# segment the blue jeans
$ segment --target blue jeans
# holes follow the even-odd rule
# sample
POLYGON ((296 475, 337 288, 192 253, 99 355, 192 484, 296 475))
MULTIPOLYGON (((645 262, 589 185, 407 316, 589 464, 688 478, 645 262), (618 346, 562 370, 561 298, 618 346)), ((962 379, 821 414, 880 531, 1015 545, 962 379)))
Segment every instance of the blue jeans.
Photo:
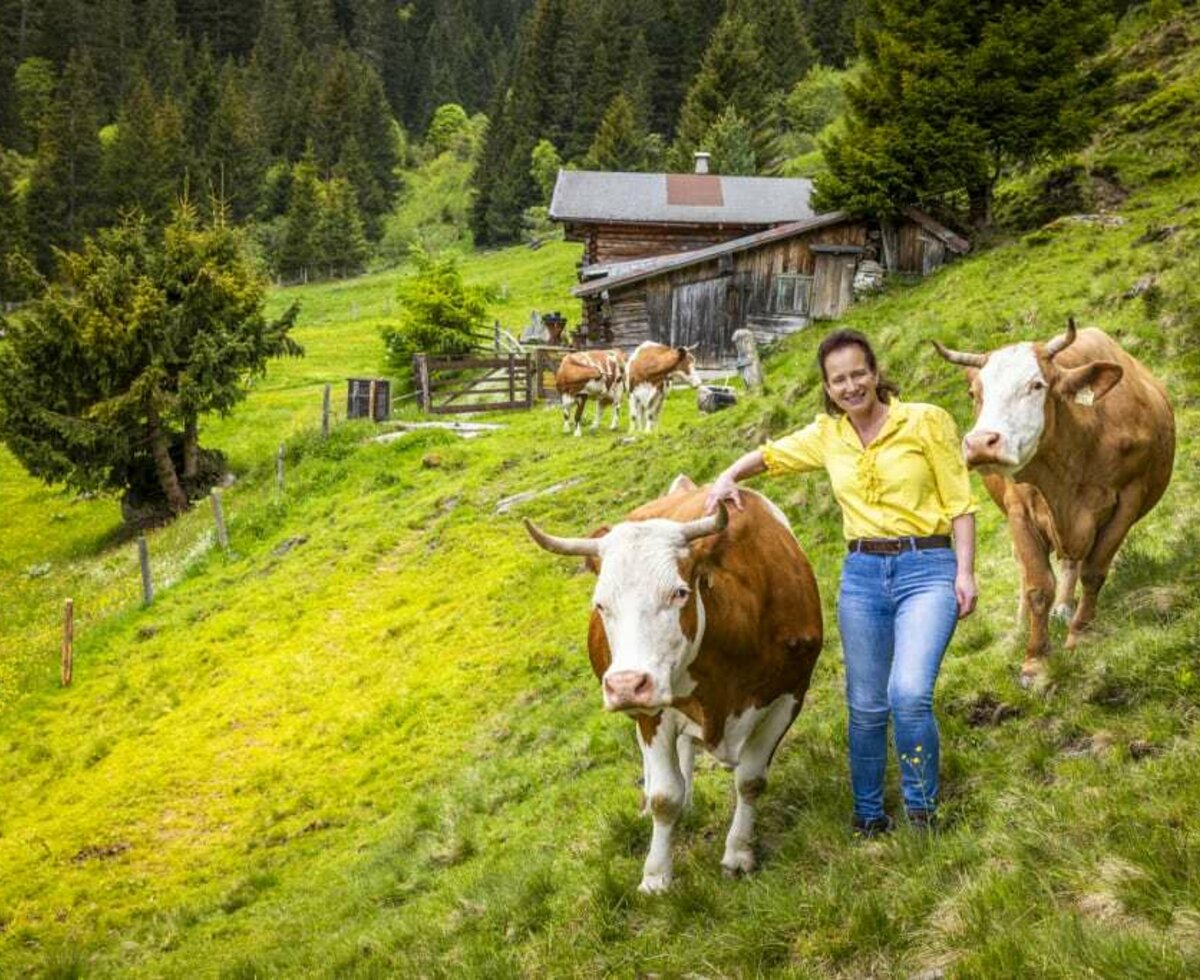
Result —
POLYGON ((906 809, 932 811, 938 802, 939 734, 932 710, 933 690, 942 659, 957 622, 957 605, 954 587, 957 565, 954 553, 950 548, 902 552, 896 555, 849 553, 843 568, 838 607, 838 617, 844 655, 849 724, 850 767, 855 816, 865 819, 882 817, 889 713, 892 719, 896 749, 900 764, 902 793, 906 809))

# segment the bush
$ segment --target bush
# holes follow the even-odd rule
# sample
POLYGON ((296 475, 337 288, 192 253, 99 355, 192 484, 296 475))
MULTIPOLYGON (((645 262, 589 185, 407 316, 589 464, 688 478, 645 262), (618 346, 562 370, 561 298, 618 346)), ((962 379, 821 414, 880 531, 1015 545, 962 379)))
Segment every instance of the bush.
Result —
POLYGON ((1012 230, 1023 231, 1039 227, 1062 215, 1090 211, 1095 204, 1089 171, 1078 159, 1071 159, 1031 173, 1029 177, 1000 189, 996 194, 995 217, 998 225, 1012 230))
POLYGON ((407 372, 415 353, 431 353, 445 356, 465 354, 474 347, 485 330, 489 293, 485 288, 464 286, 456 258, 450 257, 436 258, 417 251, 418 271, 400 282, 398 293, 401 309, 400 322, 381 331, 387 350, 389 364, 401 372, 407 372))

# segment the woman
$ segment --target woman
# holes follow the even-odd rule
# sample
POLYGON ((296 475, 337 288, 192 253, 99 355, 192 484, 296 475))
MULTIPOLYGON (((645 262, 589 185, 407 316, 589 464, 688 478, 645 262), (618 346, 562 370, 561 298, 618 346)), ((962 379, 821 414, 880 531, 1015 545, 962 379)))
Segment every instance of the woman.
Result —
POLYGON ((923 829, 931 826, 938 799, 939 735, 932 709, 933 690, 940 664, 957 621, 974 611, 977 594, 974 578, 974 503, 954 421, 938 406, 898 401, 898 387, 881 377, 874 353, 865 335, 842 329, 825 338, 817 351, 827 412, 803 429, 742 456, 715 480, 706 505, 711 512, 722 499, 741 509, 737 482, 757 474, 828 470, 850 550, 843 571, 837 611, 845 664, 854 832, 867 838, 891 830, 894 823, 882 808, 889 714, 901 771, 903 799, 910 825, 923 829))

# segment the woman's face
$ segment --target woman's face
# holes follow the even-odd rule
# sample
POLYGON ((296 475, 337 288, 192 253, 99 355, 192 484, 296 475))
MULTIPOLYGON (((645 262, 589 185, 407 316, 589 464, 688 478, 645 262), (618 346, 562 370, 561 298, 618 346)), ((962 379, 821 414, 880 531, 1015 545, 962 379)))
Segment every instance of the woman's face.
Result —
POLYGON ((853 417, 859 417, 871 414, 878 403, 877 387, 879 380, 878 373, 871 369, 865 351, 857 344, 850 344, 834 350, 826 356, 824 363, 825 388, 832 401, 845 413, 853 417))

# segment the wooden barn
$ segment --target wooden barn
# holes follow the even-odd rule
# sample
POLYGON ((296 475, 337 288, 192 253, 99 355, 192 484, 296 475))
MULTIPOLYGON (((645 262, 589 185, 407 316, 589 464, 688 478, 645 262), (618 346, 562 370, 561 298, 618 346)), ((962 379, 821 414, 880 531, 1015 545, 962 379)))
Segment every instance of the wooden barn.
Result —
POLYGON ((910 210, 900 220, 878 221, 837 212, 818 214, 810 206, 812 183, 803 179, 718 176, 709 174, 650 174, 561 171, 553 198, 550 217, 566 225, 566 238, 584 242, 579 284, 572 292, 583 301, 583 315, 575 336, 585 344, 633 348, 645 340, 697 347, 698 360, 705 366, 724 366, 737 359, 731 337, 739 328, 750 328, 761 342, 771 341, 818 320, 836 319, 853 300, 856 291, 872 288, 889 272, 925 276, 970 244, 925 215, 910 210))

